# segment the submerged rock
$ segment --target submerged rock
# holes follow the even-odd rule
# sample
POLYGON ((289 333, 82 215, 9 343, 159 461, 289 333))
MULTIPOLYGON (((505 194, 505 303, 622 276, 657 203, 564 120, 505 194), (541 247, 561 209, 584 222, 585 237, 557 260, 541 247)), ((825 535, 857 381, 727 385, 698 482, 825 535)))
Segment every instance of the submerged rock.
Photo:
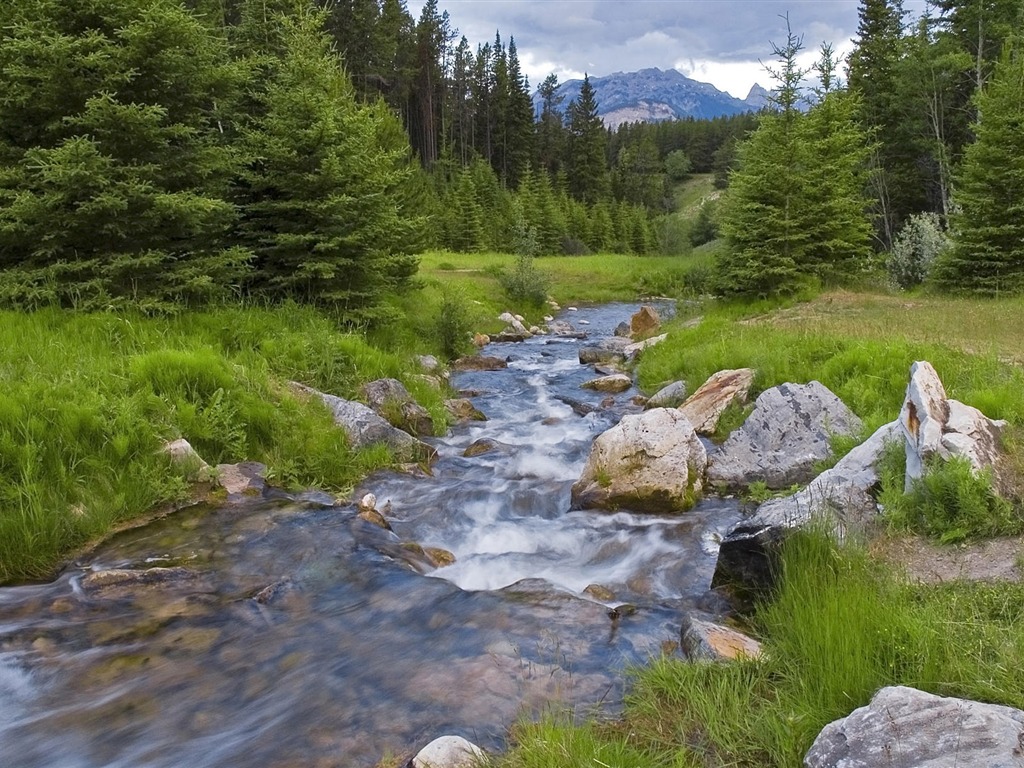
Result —
POLYGON ((706 462, 706 451, 686 417, 675 409, 654 409, 640 414, 626 416, 616 425, 599 436, 595 441, 581 477, 572 487, 572 507, 576 509, 589 507, 611 509, 622 507, 649 512, 664 512, 684 510, 690 507, 700 493, 706 462))
POLYGON ((449 414, 457 421, 487 421, 487 417, 481 411, 476 408, 468 398, 454 398, 445 400, 444 405, 449 414))
POLYGON ((719 419, 726 408, 735 402, 741 403, 745 402, 755 375, 753 369, 722 370, 714 374, 679 408, 689 420, 698 434, 707 435, 713 434, 717 428, 719 419))
POLYGON ((849 715, 826 726, 818 736, 803 761, 804 768, 872 768, 892 765, 919 768, 951 768, 955 766, 972 766, 990 768, 1020 768, 1024 763, 1024 712, 1014 708, 955 698, 942 697, 904 686, 893 686, 880 689, 868 705, 855 710, 849 715))
POLYGON ((485 454, 496 450, 507 452, 511 450, 512 447, 491 438, 480 438, 472 443, 463 451, 462 456, 467 458, 471 458, 485 454))
POLYGON ((709 458, 708 477, 710 482, 732 489, 746 486, 755 481, 762 481, 771 489, 780 489, 807 482, 814 477, 815 464, 827 458, 831 453, 830 441, 833 435, 852 436, 862 429, 862 422, 838 397, 818 381, 802 385, 787 383, 764 391, 756 400, 754 410, 739 429, 733 432, 719 450, 709 458))

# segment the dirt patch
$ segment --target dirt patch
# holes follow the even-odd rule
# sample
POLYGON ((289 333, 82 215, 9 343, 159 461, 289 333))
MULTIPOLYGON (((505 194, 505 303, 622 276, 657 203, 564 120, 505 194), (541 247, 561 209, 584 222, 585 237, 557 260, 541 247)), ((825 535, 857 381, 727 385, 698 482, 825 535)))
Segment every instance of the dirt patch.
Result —
POLYGON ((938 583, 956 580, 989 581, 1021 581, 1023 576, 1020 565, 1024 559, 1024 536, 994 539, 969 544, 941 545, 922 537, 905 535, 882 535, 873 540, 869 548, 873 556, 906 573, 911 580, 923 583, 938 583))

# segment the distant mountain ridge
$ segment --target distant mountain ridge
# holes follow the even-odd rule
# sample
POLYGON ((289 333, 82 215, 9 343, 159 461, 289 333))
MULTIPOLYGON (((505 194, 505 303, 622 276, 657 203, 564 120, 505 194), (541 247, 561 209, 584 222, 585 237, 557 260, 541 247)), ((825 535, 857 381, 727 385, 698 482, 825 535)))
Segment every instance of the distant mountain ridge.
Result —
MULTIPOLYGON (((713 85, 688 78, 676 70, 649 68, 634 72, 618 72, 602 77, 591 77, 590 82, 595 91, 599 114, 607 127, 615 128, 626 122, 654 122, 678 118, 708 119, 760 110, 768 102, 769 92, 755 83, 746 99, 741 100, 717 89, 713 85)), ((560 109, 565 110, 570 102, 579 96, 583 80, 571 80, 558 85, 557 94, 563 98, 560 109)), ((539 112, 541 107, 540 94, 534 94, 535 109, 539 112)))

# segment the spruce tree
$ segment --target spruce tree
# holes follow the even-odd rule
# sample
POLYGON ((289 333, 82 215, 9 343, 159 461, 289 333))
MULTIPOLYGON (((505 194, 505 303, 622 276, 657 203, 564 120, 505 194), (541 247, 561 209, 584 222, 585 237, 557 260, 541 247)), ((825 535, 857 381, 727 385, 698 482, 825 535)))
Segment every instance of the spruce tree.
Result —
POLYGON ((290 297, 333 305, 351 319, 371 319, 385 291, 402 285, 413 271, 414 260, 410 255, 414 224, 404 213, 401 189, 413 174, 408 164, 408 147, 395 141, 393 118, 381 107, 361 106, 336 54, 332 52, 319 15, 308 11, 279 20, 287 41, 287 50, 266 90, 263 114, 245 133, 245 149, 250 162, 244 173, 238 201, 244 215, 239 235, 256 256, 257 273, 252 285, 257 292, 275 298, 290 297))
POLYGON ((595 92, 589 80, 585 74, 579 97, 571 102, 568 108, 568 131, 566 167, 571 192, 574 197, 592 205, 610 193, 610 183, 607 166, 606 151, 607 141, 603 122, 599 116, 595 92))
POLYGON ((1008 46, 997 65, 988 86, 975 97, 980 120, 974 126, 976 141, 967 148, 954 190, 954 201, 958 210, 952 218, 954 246, 949 255, 941 259, 935 270, 937 282, 946 289, 992 295, 1024 290, 1024 52, 1018 40, 1014 46, 1008 46))
POLYGON ((772 46, 782 66, 771 73, 779 84, 772 98, 776 111, 762 116, 758 129, 739 148, 739 168, 730 175, 730 185, 722 199, 721 230, 727 241, 727 250, 717 259, 718 289, 725 294, 768 295, 792 291, 799 285, 802 268, 808 260, 809 233, 807 229, 807 177, 809 157, 801 124, 805 118, 798 109, 801 98, 800 83, 805 73, 797 66, 796 57, 802 47, 801 39, 790 32, 785 47, 772 46))
POLYGON ((133 302, 152 308, 205 300, 236 287, 246 268, 247 254, 230 246, 226 238, 236 213, 225 198, 234 160, 227 144, 225 104, 231 103, 237 83, 223 36, 174 0, 97 0, 87 4, 45 0, 11 0, 5 3, 0 54, 0 152, 6 168, 0 180, 0 269, 5 269, 9 300, 45 300, 97 307, 133 302))

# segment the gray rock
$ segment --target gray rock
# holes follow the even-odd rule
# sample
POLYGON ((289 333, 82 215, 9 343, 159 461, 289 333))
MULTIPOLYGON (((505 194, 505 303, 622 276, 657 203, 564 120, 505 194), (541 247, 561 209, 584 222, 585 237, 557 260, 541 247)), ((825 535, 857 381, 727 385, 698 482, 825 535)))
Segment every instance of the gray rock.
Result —
POLYGON ((195 581, 201 577, 199 573, 177 565, 176 567, 157 567, 142 569, 109 569, 89 572, 82 577, 80 584, 84 592, 110 597, 125 596, 137 594, 145 588, 172 586, 195 581))
POLYGON ((427 373, 439 372, 441 367, 437 358, 432 355, 418 355, 416 359, 421 368, 427 373))
POLYGON ((689 614, 685 617, 681 630, 681 647, 689 660, 714 661, 734 661, 742 658, 753 659, 760 658, 762 651, 760 643, 739 631, 689 614))
POLYGON ((715 432, 721 414, 734 402, 745 402, 754 378, 754 371, 748 368, 719 371, 711 376, 680 408, 690 421, 698 434, 709 435, 715 432))
POLYGON ((621 507, 650 512, 667 512, 687 509, 700 494, 706 461, 706 451, 687 419, 676 409, 655 409, 639 414, 626 416, 615 426, 597 437, 580 478, 572 487, 572 507, 613 509, 621 507))
POLYGON ((598 344, 580 348, 578 353, 580 364, 589 364, 613 362, 623 362, 626 358, 625 348, 630 345, 630 339, 621 337, 612 337, 601 340, 598 344))
POLYGON ((879 481, 877 464, 886 444, 900 439, 898 422, 893 422, 880 428, 866 441, 852 450, 832 468, 822 473, 805 488, 791 496, 767 501, 760 506, 752 517, 740 523, 721 541, 713 586, 731 585, 746 591, 762 592, 773 585, 778 547, 790 530, 805 526, 813 519, 828 520, 839 537, 849 528, 861 528, 878 514, 873 493, 879 481))
POLYGON ((675 408, 681 405, 686 399, 686 384, 682 381, 676 381, 662 388, 649 398, 646 404, 646 408, 675 408))
POLYGON ((446 735, 436 739, 420 750, 411 762, 412 768, 475 768, 481 764, 485 754, 478 746, 461 737, 453 735, 446 735))
POLYGON ((616 327, 614 331, 614 335, 620 337, 630 337, 630 324, 625 321, 619 323, 616 327))
POLYGON ((585 338, 587 334, 584 332, 578 332, 569 322, 558 320, 548 322, 547 327, 549 333, 556 336, 574 338, 585 338))
POLYGON ((525 338, 531 335, 523 323, 521 317, 505 312, 499 316, 499 320, 507 324, 506 332, 512 334, 519 335, 525 338))
POLYGON ((385 378, 369 382, 363 386, 362 391, 370 408, 394 426, 415 436, 432 436, 434 431, 434 422, 428 411, 419 405, 401 382, 392 378, 385 378))
POLYGON ((755 481, 763 481, 769 488, 778 489, 808 482, 814 477, 814 465, 831 455, 830 439, 832 435, 852 436, 862 429, 862 422, 833 393, 816 380, 804 385, 787 383, 764 391, 756 400, 754 410, 740 428, 732 433, 719 450, 709 458, 708 478, 711 483, 732 489, 748 486, 755 481))
POLYGON ((1024 768, 1024 712, 1014 708, 934 695, 908 687, 894 686, 880 689, 868 705, 855 710, 849 715, 826 726, 820 733, 803 761, 804 768, 881 768, 885 766, 905 766, 909 768, 954 768, 958 766, 984 768, 1024 768))
POLYGON ((554 398, 569 406, 574 412, 581 416, 586 416, 599 410, 598 408, 583 402, 564 395, 556 394, 554 398))
POLYGON ((345 432, 351 445, 356 449, 382 444, 388 447, 400 461, 426 461, 431 462, 436 459, 437 453, 435 449, 390 424, 366 405, 324 393, 294 382, 292 386, 299 390, 321 398, 332 414, 335 424, 345 432))
POLYGON ((623 350, 629 360, 633 358, 640 352, 661 343, 667 338, 667 334, 662 334, 626 346, 623 350))
POLYGON ((581 385, 584 388, 602 392, 618 393, 628 390, 632 385, 632 380, 628 375, 622 374, 612 374, 588 381, 581 385))

